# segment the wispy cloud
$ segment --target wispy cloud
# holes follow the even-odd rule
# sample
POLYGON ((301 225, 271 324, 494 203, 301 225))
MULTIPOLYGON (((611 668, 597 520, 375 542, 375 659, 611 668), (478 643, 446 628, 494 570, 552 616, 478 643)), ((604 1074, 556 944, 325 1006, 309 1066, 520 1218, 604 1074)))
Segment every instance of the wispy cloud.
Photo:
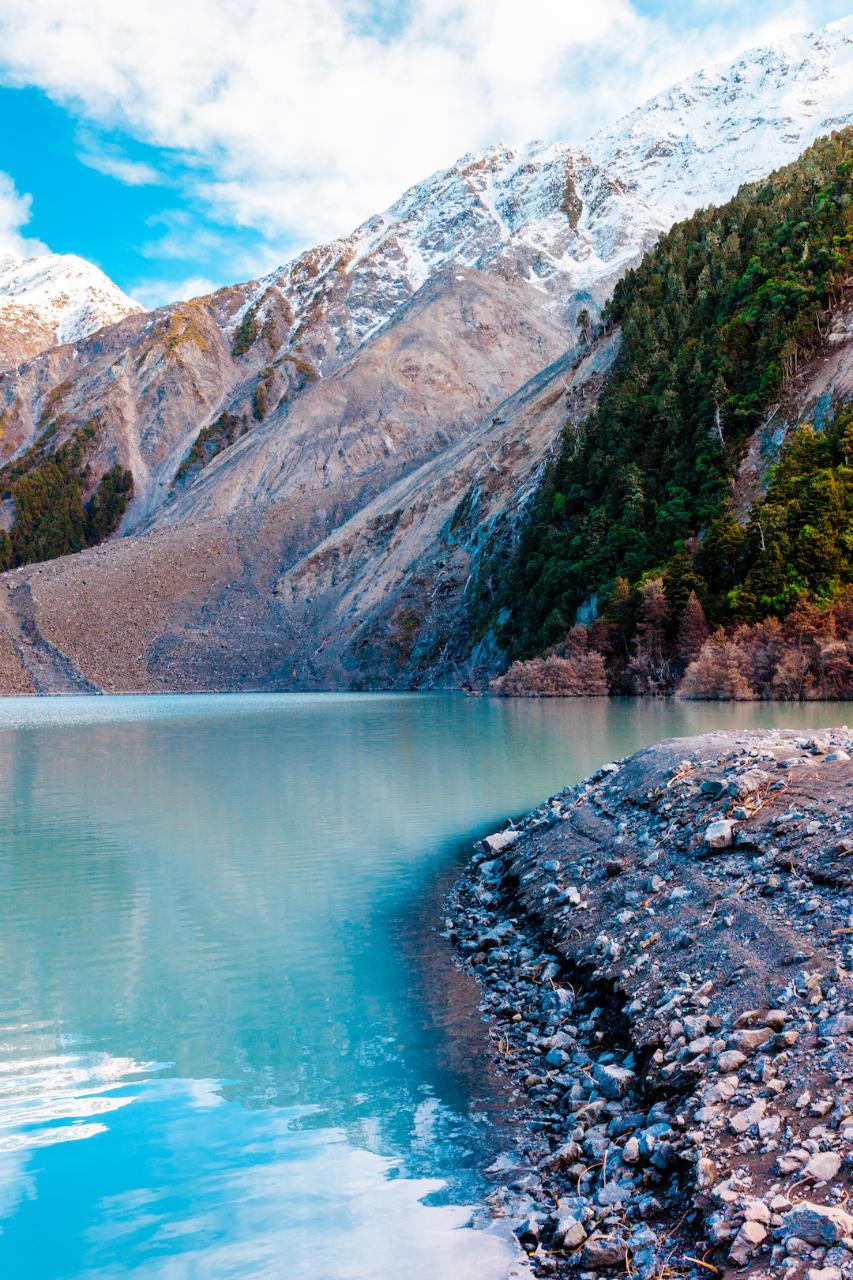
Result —
POLYGON ((148 310, 169 303, 200 297, 213 292, 220 286, 217 282, 205 276, 193 275, 176 281, 159 278, 138 281, 128 289, 129 295, 148 310))
POLYGON ((156 185, 163 182, 163 178, 154 167, 144 162, 130 159, 118 153, 99 149, 96 143, 78 151, 78 158, 84 165, 130 186, 156 185))
POLYGON ((0 258, 11 253, 22 258, 46 252, 46 247, 40 240, 24 235, 24 229, 31 218, 31 196, 17 192, 13 179, 7 174, 0 171, 0 258))
MULTIPOLYGON (((578 140, 685 74, 747 46, 837 16, 831 5, 799 1, 746 5, 700 0, 688 24, 684 4, 658 3, 653 16, 636 0, 524 0, 451 0, 210 0, 150 0, 144 5, 118 5, 109 0, 28 0, 0 0, 0 74, 8 83, 39 86, 96 130, 123 133, 167 153, 169 174, 185 198, 213 220, 252 229, 274 250, 339 235, 396 198, 404 188, 468 150, 492 141, 542 137, 578 140)), ((156 181, 156 169, 108 149, 91 147, 84 161, 130 184, 156 181)), ((178 242, 174 230, 159 242, 164 254, 178 242)))

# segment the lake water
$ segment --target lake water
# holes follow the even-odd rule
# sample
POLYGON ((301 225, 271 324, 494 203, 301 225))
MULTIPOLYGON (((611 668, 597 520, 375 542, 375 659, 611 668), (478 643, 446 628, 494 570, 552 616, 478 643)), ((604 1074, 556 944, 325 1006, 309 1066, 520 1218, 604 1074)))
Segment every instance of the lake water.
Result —
POLYGON ((139 1277, 174 1280, 503 1280, 517 1255, 505 1235, 467 1225, 486 1184, 481 1171, 501 1149, 510 1103, 487 1066, 474 986, 454 968, 448 946, 436 935, 443 895, 479 835, 611 759, 665 736, 731 725, 827 725, 849 719, 851 706, 705 706, 643 702, 503 702, 448 696, 257 696, 0 700, 0 1275, 6 1280, 139 1277))

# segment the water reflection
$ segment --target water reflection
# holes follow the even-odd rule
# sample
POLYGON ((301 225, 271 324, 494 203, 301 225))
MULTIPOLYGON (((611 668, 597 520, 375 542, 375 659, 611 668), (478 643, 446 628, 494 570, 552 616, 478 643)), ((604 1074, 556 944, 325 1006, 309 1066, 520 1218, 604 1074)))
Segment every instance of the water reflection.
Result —
POLYGON ((831 723, 850 713, 838 708, 700 707, 659 703, 499 703, 461 699, 324 696, 0 701, 0 1130, 0 1266, 29 1278, 132 1275, 348 1278, 505 1276, 511 1264, 506 1240, 462 1227, 479 1186, 477 1171, 500 1142, 502 1092, 488 1071, 474 993, 434 933, 443 890, 473 835, 613 757, 660 737, 727 723, 831 723), (404 1248, 408 1271, 392 1265, 404 1248))

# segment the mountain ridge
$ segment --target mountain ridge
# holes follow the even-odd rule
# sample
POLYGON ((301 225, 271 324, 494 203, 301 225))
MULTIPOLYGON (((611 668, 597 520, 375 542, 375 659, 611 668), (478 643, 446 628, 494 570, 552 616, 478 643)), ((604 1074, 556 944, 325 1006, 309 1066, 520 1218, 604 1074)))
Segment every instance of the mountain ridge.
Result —
POLYGON ((681 83, 598 134, 586 151, 559 143, 517 148, 498 145, 433 175, 343 240, 316 247, 261 280, 125 319, 69 347, 53 349, 0 378, 5 468, 42 455, 87 424, 94 424, 86 460, 92 485, 115 464, 132 470, 136 489, 119 539, 75 557, 6 575, 6 601, 26 602, 27 634, 9 624, 17 654, 33 629, 100 688, 345 687, 384 680, 387 685, 459 680, 445 660, 454 647, 429 629, 463 625, 468 580, 492 531, 508 537, 566 418, 589 407, 603 370, 578 377, 590 339, 582 312, 595 318, 621 275, 670 224, 674 210, 725 194, 755 172, 794 157, 829 120, 853 120, 853 39, 848 26, 787 41, 681 83), (467 534, 452 544, 454 510, 437 519, 451 493, 467 534), (368 599, 358 585, 382 564, 383 588, 368 599), (516 393, 550 369, 530 402, 516 393), (399 661, 382 645, 397 635, 399 661))

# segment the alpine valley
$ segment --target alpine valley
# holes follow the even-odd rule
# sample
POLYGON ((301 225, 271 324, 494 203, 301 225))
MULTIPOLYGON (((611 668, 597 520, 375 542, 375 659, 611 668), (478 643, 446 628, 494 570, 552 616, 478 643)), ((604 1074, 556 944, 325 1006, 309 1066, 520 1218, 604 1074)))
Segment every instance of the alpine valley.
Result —
MULTIPOLYGON (((142 311, 88 263, 56 256, 0 263, 0 444, 6 572, 0 581, 0 687, 4 693, 186 690, 452 687, 485 680, 505 669, 509 657, 499 615, 501 587, 550 458, 556 459, 566 427, 580 429, 622 358, 623 330, 606 309, 617 284, 674 225, 798 159, 813 142, 853 124, 853 18, 809 35, 792 37, 686 79, 577 147, 555 142, 493 146, 428 178, 343 239, 311 249, 264 278, 152 311, 142 311)), ((837 287, 820 321, 820 335, 738 447, 731 508, 744 526, 792 427, 853 396, 853 281, 837 287)), ((848 242, 851 169, 846 198, 848 242)))

